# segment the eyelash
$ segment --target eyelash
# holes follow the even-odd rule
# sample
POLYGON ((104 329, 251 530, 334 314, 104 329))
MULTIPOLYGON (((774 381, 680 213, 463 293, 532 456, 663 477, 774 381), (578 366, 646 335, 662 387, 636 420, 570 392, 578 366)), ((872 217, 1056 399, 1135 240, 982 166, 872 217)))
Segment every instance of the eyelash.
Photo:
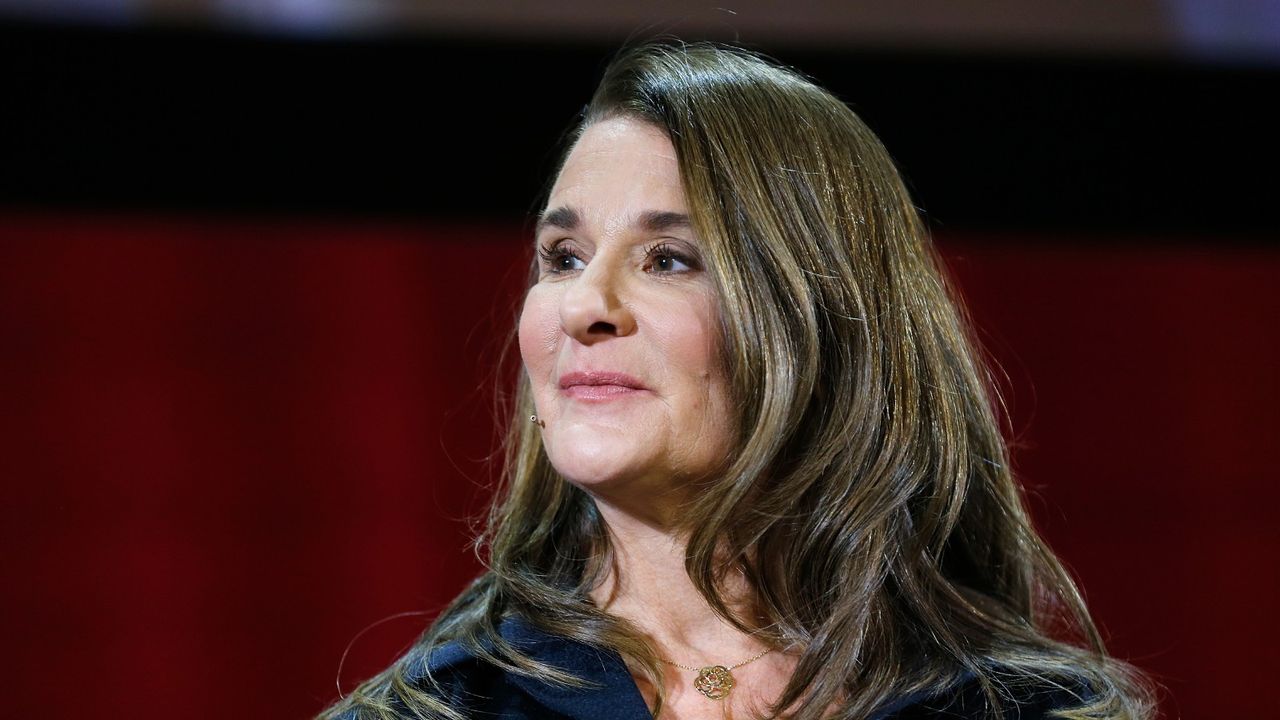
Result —
MULTIPOLYGON (((659 242, 646 248, 645 254, 646 262, 646 269, 654 270, 654 263, 656 258, 670 258, 683 264, 691 271, 699 269, 696 261, 687 255, 676 250, 669 242, 659 242)), ((658 270, 659 274, 677 274, 684 271, 673 270, 663 271, 658 270)))
MULTIPOLYGON (((566 245, 564 240, 559 240, 548 246, 542 246, 537 250, 543 267, 549 273, 555 275, 571 272, 571 270, 561 269, 557 266, 567 258, 572 258, 579 261, 583 261, 581 255, 571 247, 566 245)), ((657 243, 646 248, 645 253, 646 263, 644 269, 653 271, 659 274, 676 274, 686 271, 665 270, 653 270, 655 258, 671 258, 687 266, 690 271, 700 269, 696 261, 687 255, 676 250, 666 241, 657 243)))
POLYGON ((562 274, 570 271, 557 268, 557 264, 567 258, 572 258, 582 262, 582 257, 573 249, 565 245, 563 241, 557 241, 551 245, 539 247, 538 252, 543 268, 552 274, 562 274))

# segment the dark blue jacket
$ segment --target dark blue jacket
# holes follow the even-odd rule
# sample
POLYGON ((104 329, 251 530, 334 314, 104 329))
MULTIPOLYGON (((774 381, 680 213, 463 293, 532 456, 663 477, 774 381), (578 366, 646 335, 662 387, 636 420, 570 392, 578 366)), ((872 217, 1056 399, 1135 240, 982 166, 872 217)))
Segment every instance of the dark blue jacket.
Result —
MULTIPOLYGON (((503 671, 469 653, 455 642, 433 649, 428 664, 432 674, 447 693, 447 701, 470 717, 481 718, 571 720, 652 720, 652 715, 619 654, 597 649, 545 633, 525 621, 510 618, 499 629, 503 638, 531 657, 597 683, 595 688, 566 688, 503 671)), ((988 720, 987 703, 978 682, 973 677, 944 692, 902 697, 877 711, 869 720, 910 720, 943 719, 988 720)), ((1077 703, 1074 696, 1056 688, 1037 692, 1026 690, 1005 706, 1002 720, 1049 720, 1049 710, 1077 703)))

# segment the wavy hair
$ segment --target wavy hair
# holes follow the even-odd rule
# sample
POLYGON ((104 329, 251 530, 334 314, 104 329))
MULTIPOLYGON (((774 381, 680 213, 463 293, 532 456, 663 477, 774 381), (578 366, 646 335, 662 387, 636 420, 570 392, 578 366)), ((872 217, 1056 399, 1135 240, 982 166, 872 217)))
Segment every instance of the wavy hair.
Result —
MULTIPOLYGON (((864 718, 903 693, 948 687, 964 675, 976 675, 994 708, 1021 682, 1048 682, 1079 690, 1080 706, 1062 713, 1069 718, 1146 718, 1152 701, 1140 674, 1108 656, 1072 579, 1032 526, 1011 469, 995 387, 898 171, 878 139, 845 104, 801 75, 743 50, 715 45, 656 41, 625 50, 609 65, 568 146, 591 124, 617 115, 638 118, 664 131, 674 145, 689 213, 720 298, 723 360, 732 386, 736 445, 724 470, 704 487, 687 511, 687 572, 713 609, 776 648, 798 648, 798 665, 771 713, 815 720, 836 707, 835 718, 864 718), (755 592, 765 625, 748 627, 730 612, 720 590, 727 572, 743 572, 755 592)), ((589 495, 557 476, 528 417, 534 411, 528 380, 521 372, 507 436, 503 486, 482 539, 489 568, 440 616, 405 656, 320 717, 352 711, 360 718, 458 717, 423 670, 431 649, 452 640, 502 668, 558 683, 586 683, 524 656, 497 633, 502 619, 516 614, 551 634, 618 651, 663 694, 661 661, 633 626, 593 606, 588 594, 610 569, 610 539, 589 495)))

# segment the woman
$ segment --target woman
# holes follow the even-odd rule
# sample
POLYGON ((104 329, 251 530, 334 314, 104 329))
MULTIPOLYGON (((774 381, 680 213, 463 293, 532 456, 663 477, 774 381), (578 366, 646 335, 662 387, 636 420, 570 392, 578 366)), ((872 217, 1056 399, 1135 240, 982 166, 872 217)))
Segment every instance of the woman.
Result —
POLYGON ((706 45, 650 44, 625 52, 612 63, 576 130, 537 225, 537 262, 517 329, 523 366, 507 447, 506 484, 485 534, 490 568, 442 614, 408 654, 322 715, 349 718, 468 717, 786 717, 802 718, 1042 717, 1141 718, 1150 708, 1134 672, 1106 655, 1073 583, 1029 523, 1013 478, 987 378, 940 272, 917 214, 884 148, 846 106, 802 77, 741 51, 706 45))

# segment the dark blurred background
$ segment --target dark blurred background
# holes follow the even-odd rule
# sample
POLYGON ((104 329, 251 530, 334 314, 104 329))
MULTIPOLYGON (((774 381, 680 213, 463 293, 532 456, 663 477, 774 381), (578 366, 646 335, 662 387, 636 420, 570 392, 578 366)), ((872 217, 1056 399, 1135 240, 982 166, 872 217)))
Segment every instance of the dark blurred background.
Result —
POLYGON ((1166 718, 1272 717, 1280 645, 1276 451, 1279 245, 1275 173, 1279 166, 1280 2, 1156 0, 1037 3, 998 1, 529 3, 368 0, 0 0, 0 615, 5 717, 306 718, 393 659, 480 567, 467 544, 492 482, 493 395, 515 368, 502 361, 521 293, 531 217, 562 133, 585 103, 608 56, 629 37, 670 31, 688 39, 735 40, 795 66, 844 98, 881 135, 906 176, 1006 381, 1020 468, 1038 523, 1078 577, 1115 653, 1149 670, 1163 686, 1166 718))

